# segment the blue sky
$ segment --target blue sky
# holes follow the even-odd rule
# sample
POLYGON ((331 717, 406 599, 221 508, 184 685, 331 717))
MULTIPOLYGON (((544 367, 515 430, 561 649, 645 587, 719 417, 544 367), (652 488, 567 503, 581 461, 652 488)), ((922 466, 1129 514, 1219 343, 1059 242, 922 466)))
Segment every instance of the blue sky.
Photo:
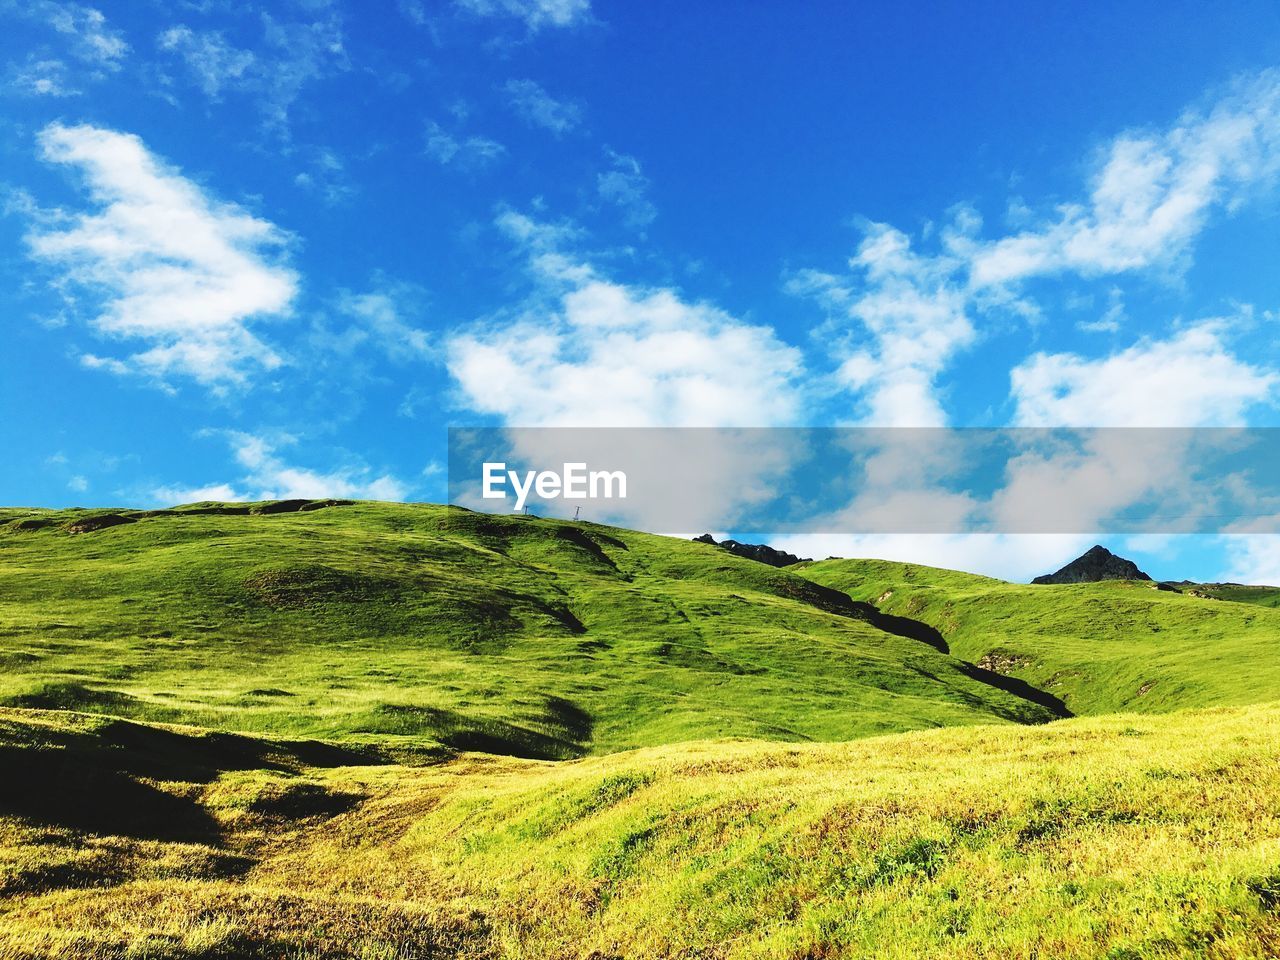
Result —
MULTIPOLYGON (((328 494, 441 501, 446 425, 1162 425, 1277 424, 1280 144, 1280 12, 1272 3, 1092 5, 592 2, 580 0, 91 4, 42 0, 1 4, 3 335, 0 502, 30 505, 162 504, 194 499, 328 494)), ((887 553, 1025 577, 1071 557, 1076 540, 1025 538, 796 541, 810 552, 887 553)), ((1280 579, 1280 552, 1270 537, 1125 542, 1154 575, 1280 579)))

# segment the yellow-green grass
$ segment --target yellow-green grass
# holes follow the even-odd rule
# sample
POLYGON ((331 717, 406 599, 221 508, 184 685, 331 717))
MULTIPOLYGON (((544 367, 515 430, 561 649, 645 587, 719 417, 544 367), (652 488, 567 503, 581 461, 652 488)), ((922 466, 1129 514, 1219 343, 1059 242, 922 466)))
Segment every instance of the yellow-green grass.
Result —
MULTIPOLYGON (((119 811, 123 834, 100 818, 90 836, 74 804, 38 805, 0 820, 0 955, 7 958, 424 957, 561 958, 1018 958, 1275 957, 1280 949, 1280 705, 1076 719, 1035 727, 983 726, 909 733, 838 744, 697 742, 559 763, 467 754, 430 767, 316 764, 350 761, 312 744, 231 739, 72 714, 4 711, 0 739, 9 761, 48 771, 59 751, 71 751, 78 764, 165 795, 188 811, 167 826, 119 811)), ((79 788, 53 778, 30 789, 79 788)))

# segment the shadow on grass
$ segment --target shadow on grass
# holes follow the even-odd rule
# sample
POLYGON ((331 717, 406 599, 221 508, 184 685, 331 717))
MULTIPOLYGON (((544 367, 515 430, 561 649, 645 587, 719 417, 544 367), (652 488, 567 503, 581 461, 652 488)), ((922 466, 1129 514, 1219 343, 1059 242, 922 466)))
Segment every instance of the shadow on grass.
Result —
POLYGON ((962 662, 959 667, 965 674, 972 678, 1042 707, 1049 711, 1059 718, 1068 718, 1074 716, 1063 700, 1018 678, 1004 675, 967 662, 962 662))
POLYGON ((140 839, 217 844, 221 834, 214 819, 197 803, 138 780, 115 768, 109 755, 75 750, 0 746, 0 811, 40 824, 63 827, 91 834, 127 836, 140 839))

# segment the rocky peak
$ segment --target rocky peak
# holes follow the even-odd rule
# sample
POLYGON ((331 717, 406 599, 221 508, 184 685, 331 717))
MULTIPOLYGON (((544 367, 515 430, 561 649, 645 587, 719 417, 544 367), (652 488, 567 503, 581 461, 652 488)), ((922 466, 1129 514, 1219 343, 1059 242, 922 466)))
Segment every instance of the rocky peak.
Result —
POLYGON ((800 558, 790 553, 773 548, 765 544, 748 544, 731 539, 727 539, 718 543, 709 533, 692 539, 696 542, 705 543, 716 546, 736 555, 776 567, 782 567, 802 562, 800 558))
POLYGON ((1134 562, 1116 555, 1101 545, 1096 545, 1085 553, 1054 573, 1034 578, 1032 584, 1060 584, 1094 582, 1105 580, 1139 580, 1150 581, 1151 577, 1137 567, 1134 562))

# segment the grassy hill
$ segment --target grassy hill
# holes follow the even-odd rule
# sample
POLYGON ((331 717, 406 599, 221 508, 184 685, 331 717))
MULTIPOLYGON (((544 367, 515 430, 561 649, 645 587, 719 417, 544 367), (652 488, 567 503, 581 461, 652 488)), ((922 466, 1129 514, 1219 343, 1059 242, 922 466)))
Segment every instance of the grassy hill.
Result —
POLYGON ((552 958, 1020 958, 1275 957, 1280 945, 1280 707, 1264 707, 1069 720, 1035 727, 985 726, 918 732, 838 744, 692 743, 561 763, 469 755, 426 768, 378 764, 321 745, 221 735, 58 712, 0 710, 0 796, 11 805, 21 782, 25 816, 0 820, 0 956, 123 958, 552 958))
POLYGON ((1154 583, 1117 581, 1072 585, 1021 585, 958 572, 887 561, 832 560, 800 565, 797 574, 847 593, 851 598, 871 601, 884 612, 919 620, 936 629, 952 654, 1021 680, 1059 697, 1075 715, 1121 711, 1165 711, 1198 706, 1250 704, 1280 698, 1280 611, 1262 603, 1274 588, 1245 589, 1213 595, 1192 585, 1183 592, 1157 589, 1154 583), (1237 594, 1251 602, 1235 602, 1237 594))
POLYGON ((400 504, 289 501, 254 504, 197 504, 173 510, 0 510, 0 960, 200 960, 760 958, 1276 958, 1280 953, 1280 618, 1267 593, 1220 585, 1174 592, 1132 582, 1030 587, 915 565, 845 559, 775 569, 704 544, 591 525, 400 504))
POLYGON ((711 546, 608 528, 523 517, 497 517, 427 505, 299 503, 247 505, 201 504, 173 511, 7 511, 0 524, 0 705, 69 709, 220 729, 371 741, 399 750, 455 747, 550 759, 725 735, 790 740, 838 740, 893 731, 981 722, 1041 722, 1057 715, 1053 701, 942 652, 933 630, 888 616, 795 574, 736 557, 711 546))

